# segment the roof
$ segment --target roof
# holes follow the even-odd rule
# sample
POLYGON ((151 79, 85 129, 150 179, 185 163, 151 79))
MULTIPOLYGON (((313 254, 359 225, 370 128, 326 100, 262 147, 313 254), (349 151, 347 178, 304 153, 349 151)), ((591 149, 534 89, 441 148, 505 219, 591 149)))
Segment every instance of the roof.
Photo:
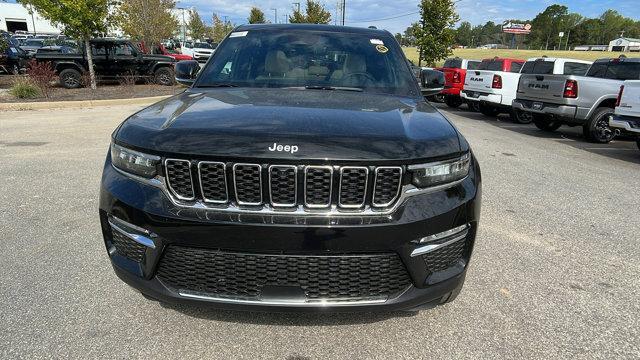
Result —
POLYGON ((619 57, 617 58, 605 58, 599 59, 595 61, 596 63, 609 62, 615 60, 626 62, 640 62, 640 58, 632 57, 625 57, 621 58, 619 57))
POLYGON ((349 33, 366 34, 391 35, 388 31, 384 30, 359 27, 343 26, 316 24, 248 24, 239 26, 233 31, 267 30, 272 30, 276 31, 279 30, 283 31, 292 30, 300 30, 319 31, 349 33))
POLYGON ((554 61, 558 60, 574 62, 577 63, 590 64, 593 62, 591 61, 583 60, 570 58, 566 58, 546 57, 535 57, 527 59, 527 61, 534 61, 538 60, 549 61, 554 61))

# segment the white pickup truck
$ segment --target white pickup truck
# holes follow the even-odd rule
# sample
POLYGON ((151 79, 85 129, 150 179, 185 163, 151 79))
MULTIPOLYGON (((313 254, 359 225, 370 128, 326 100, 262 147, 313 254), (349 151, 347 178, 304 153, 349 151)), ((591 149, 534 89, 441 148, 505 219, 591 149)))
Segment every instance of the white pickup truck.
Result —
POLYGON ((640 80, 628 80, 621 86, 619 95, 616 103, 615 114, 609 119, 609 126, 613 129, 618 131, 622 134, 635 137, 639 150, 640 148, 640 80))
MULTIPOLYGON (((521 110, 513 110, 512 103, 516 96, 519 82, 522 74, 550 75, 554 74, 561 75, 585 75, 592 62, 580 60, 561 58, 537 57, 539 58, 531 58, 526 61, 519 73, 503 72, 481 72, 481 76, 488 78, 481 82, 489 84, 488 77, 492 77, 491 88, 485 87, 485 91, 489 93, 488 95, 481 95, 479 98, 485 110, 486 115, 494 115, 500 112, 509 113, 514 121, 519 123, 526 124, 530 123, 534 120, 532 114, 521 110), (500 86, 494 86, 496 77, 500 78, 500 86)), ((481 89, 475 89, 479 86, 471 82, 469 86, 465 85, 465 89, 472 91, 481 91, 481 89)))
POLYGON ((181 53, 190 56, 195 60, 199 62, 206 62, 209 58, 215 51, 215 47, 210 44, 206 42, 194 42, 188 41, 181 44, 181 53))

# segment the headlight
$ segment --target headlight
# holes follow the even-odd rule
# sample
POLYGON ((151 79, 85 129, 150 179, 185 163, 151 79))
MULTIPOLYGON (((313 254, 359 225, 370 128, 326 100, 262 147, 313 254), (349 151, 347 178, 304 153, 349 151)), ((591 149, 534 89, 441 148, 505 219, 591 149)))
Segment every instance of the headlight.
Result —
POLYGON ((470 157, 469 152, 460 158, 452 161, 439 162, 435 163, 408 166, 412 174, 412 184, 420 188, 424 188, 453 182, 462 179, 468 175, 470 163, 470 157))
POLYGON ((150 178, 154 177, 157 173, 157 165, 160 164, 161 158, 158 156, 150 155, 128 149, 112 143, 111 146, 111 154, 112 164, 117 168, 141 177, 150 178))

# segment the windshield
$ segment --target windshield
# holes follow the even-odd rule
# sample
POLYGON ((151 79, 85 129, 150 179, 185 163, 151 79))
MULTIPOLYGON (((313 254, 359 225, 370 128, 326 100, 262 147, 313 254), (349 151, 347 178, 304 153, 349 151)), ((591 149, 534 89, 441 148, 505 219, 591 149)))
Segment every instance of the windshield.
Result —
POLYGON ((454 58, 452 59, 447 59, 444 63, 443 68, 462 68, 462 59, 458 59, 454 58))
POLYGON ((477 69, 480 70, 498 71, 502 71, 504 62, 503 60, 483 60, 479 65, 477 69))
POLYGON ((207 43, 195 43, 194 46, 194 48, 199 48, 212 49, 212 47, 207 43))
POLYGON ((526 74, 538 74, 542 75, 549 74, 553 74, 554 67, 555 61, 534 60, 532 61, 527 61, 521 71, 521 73, 526 74))
POLYGON ((226 86, 253 87, 297 87, 348 88, 352 90, 405 95, 415 95, 417 91, 415 81, 409 70, 404 56, 392 37, 379 34, 362 34, 305 30, 279 31, 262 30, 234 33, 218 47, 215 54, 203 71, 195 85, 197 87, 226 86))

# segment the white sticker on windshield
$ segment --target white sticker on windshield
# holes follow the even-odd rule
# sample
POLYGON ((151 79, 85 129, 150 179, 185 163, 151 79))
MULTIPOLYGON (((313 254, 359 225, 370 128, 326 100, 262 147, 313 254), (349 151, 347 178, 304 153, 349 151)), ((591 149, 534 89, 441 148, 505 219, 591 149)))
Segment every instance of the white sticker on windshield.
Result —
POLYGON ((245 31, 241 32, 235 32, 231 33, 229 37, 232 38, 239 37, 243 37, 247 36, 248 32, 249 31, 245 31))
POLYGON ((384 45, 383 41, 379 39, 370 39, 371 44, 378 45, 384 45))

